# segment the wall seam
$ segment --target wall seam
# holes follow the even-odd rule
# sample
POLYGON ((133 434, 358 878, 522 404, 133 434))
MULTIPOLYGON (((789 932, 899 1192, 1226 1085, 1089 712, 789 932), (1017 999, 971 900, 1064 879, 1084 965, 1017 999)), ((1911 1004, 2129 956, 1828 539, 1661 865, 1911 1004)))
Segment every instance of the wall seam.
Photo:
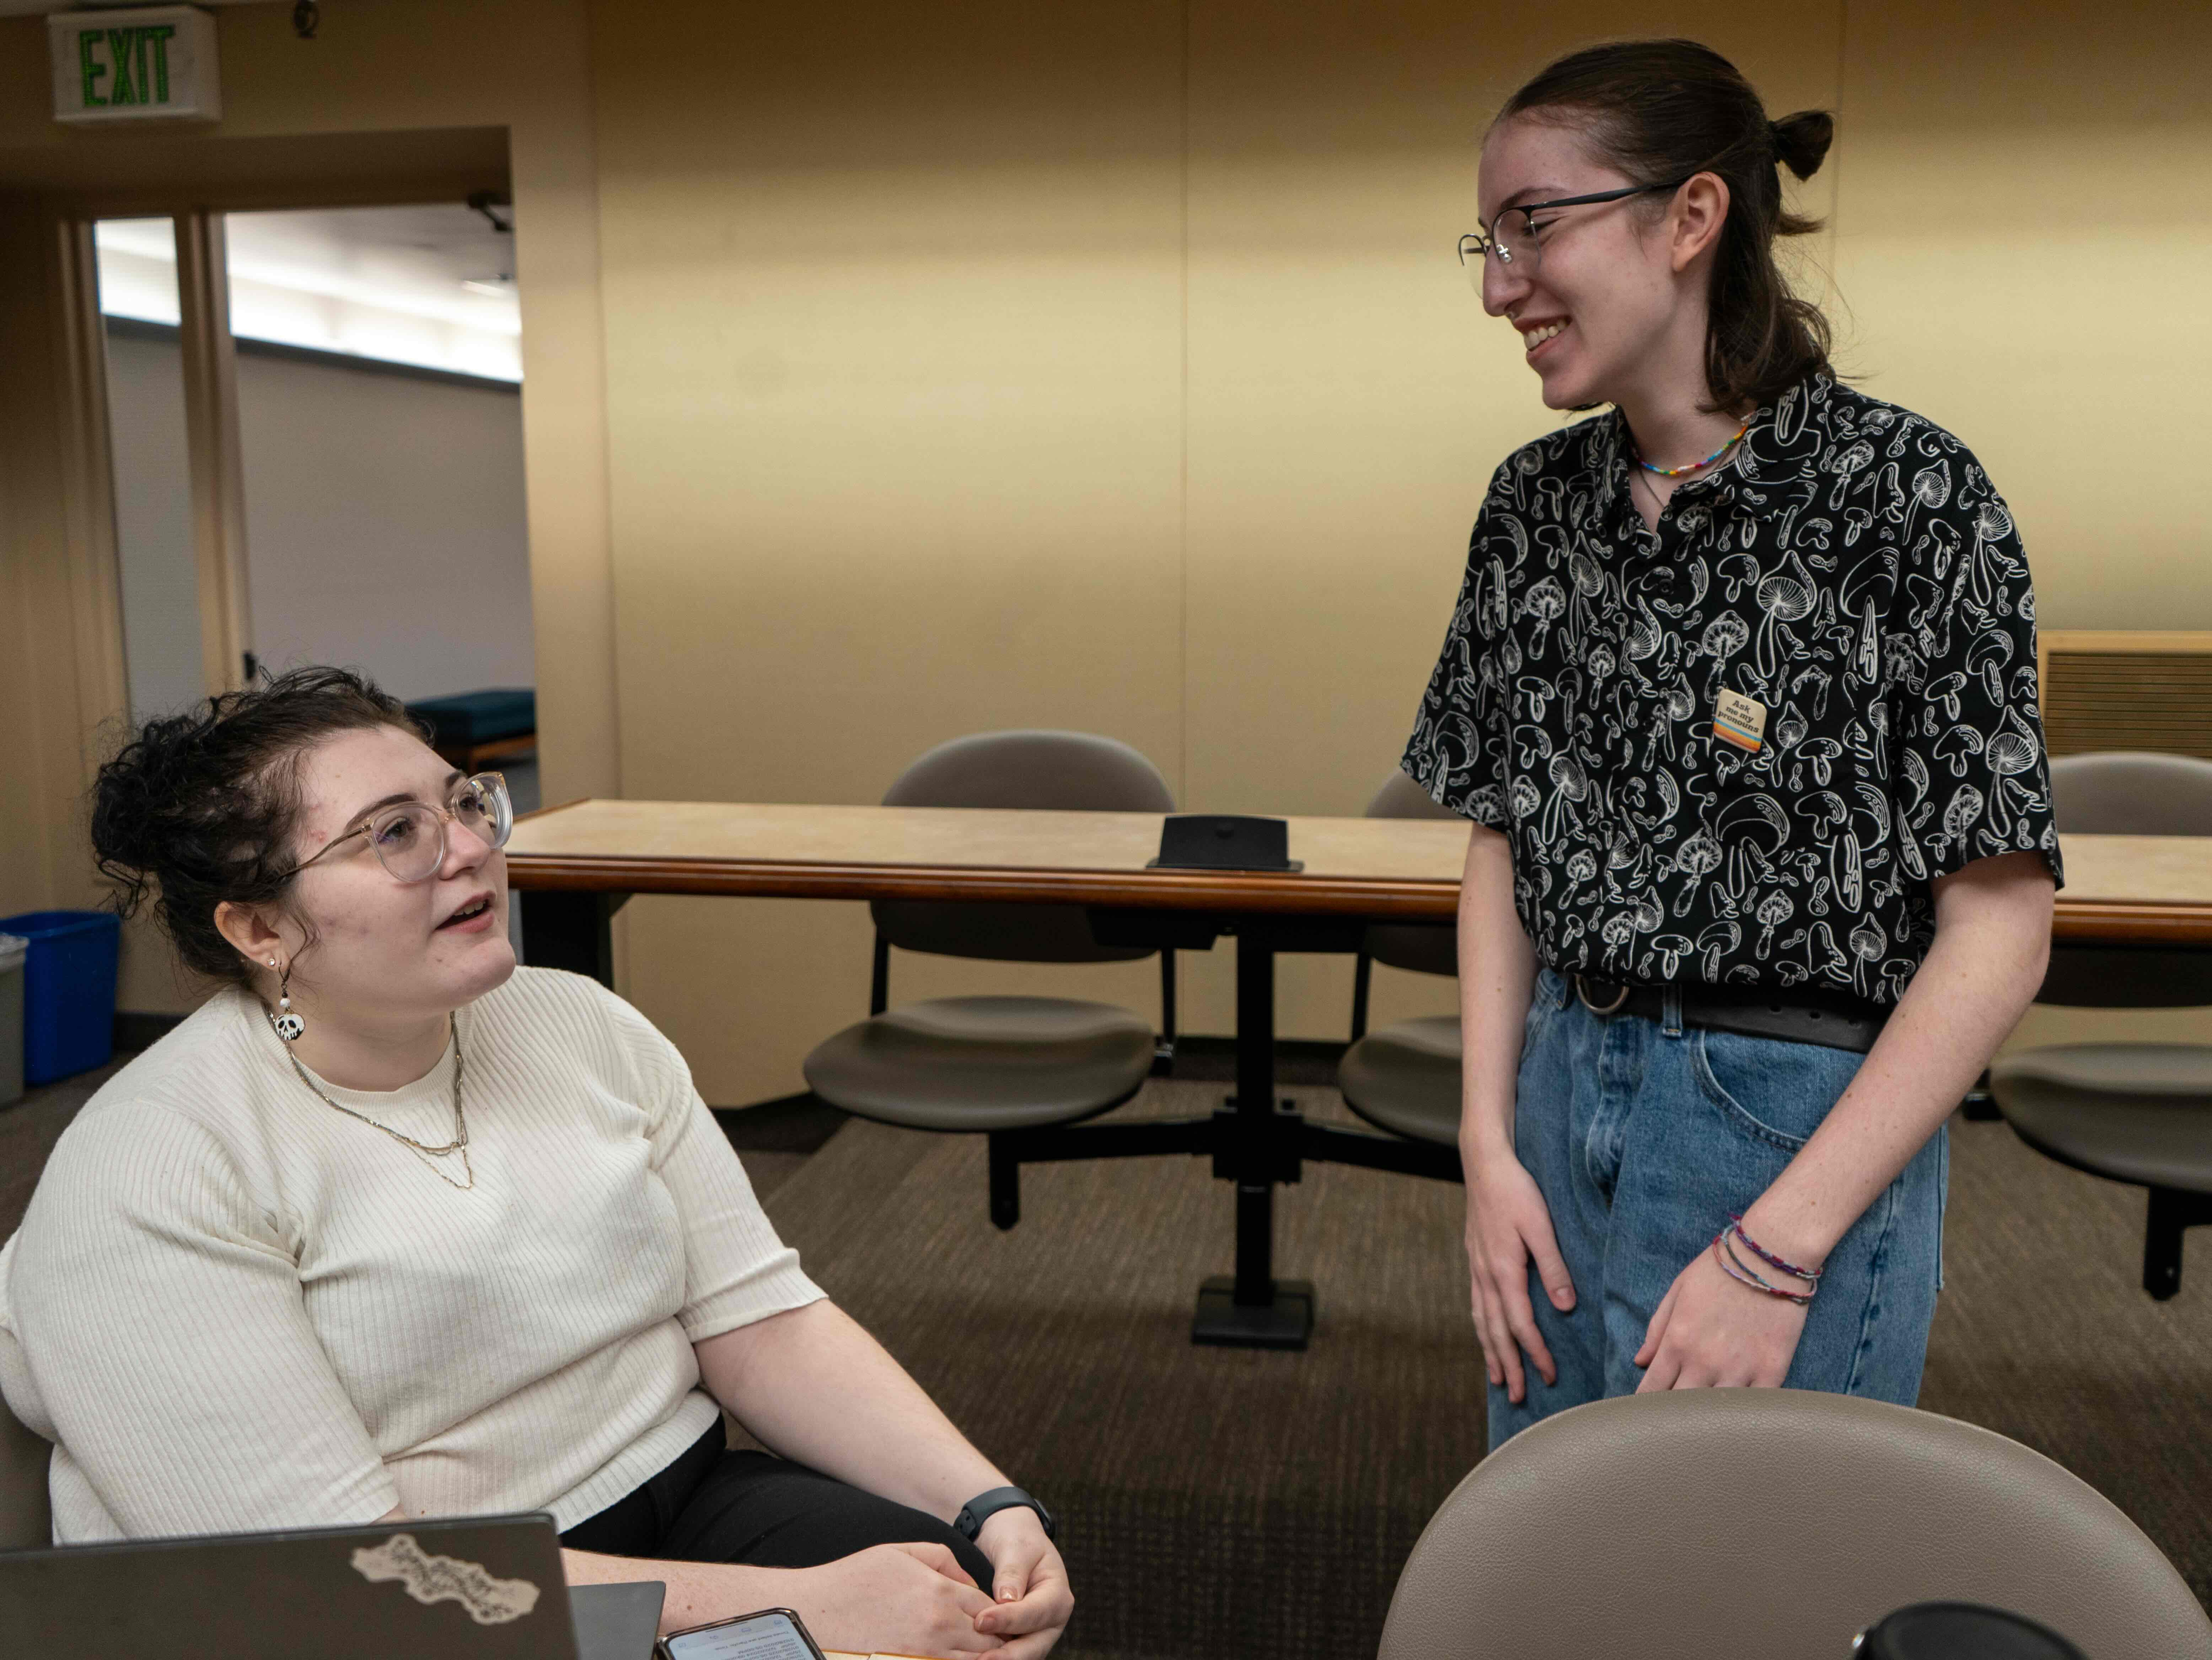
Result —
POLYGON ((1838 138, 1831 142, 1833 156, 1831 172, 1832 202, 1828 231, 1828 290, 1851 321, 1853 347, 1857 346, 1856 318, 1840 288, 1841 242, 1844 207, 1842 173, 1849 143, 1849 130, 1845 124, 1845 93, 1847 86, 1849 0, 1838 0, 1838 61, 1834 120, 1838 138))
POLYGON ((1177 803, 1187 811, 1190 804, 1190 712, 1192 692, 1189 627, 1191 543, 1190 529, 1190 230, 1192 0, 1182 0, 1181 35, 1180 208, 1180 472, 1178 489, 1179 594, 1177 622, 1179 657, 1177 803))

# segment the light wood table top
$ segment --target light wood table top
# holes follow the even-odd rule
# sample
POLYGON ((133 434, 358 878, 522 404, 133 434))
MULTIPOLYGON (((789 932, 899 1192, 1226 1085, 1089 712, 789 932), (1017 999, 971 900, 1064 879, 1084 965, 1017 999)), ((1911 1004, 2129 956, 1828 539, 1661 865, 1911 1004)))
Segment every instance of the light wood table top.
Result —
MULTIPOLYGON (((1447 919, 1454 914, 1468 832, 1463 824, 1447 821, 1290 817, 1290 856, 1305 865, 1300 873, 1146 869, 1160 836, 1160 815, 589 799, 549 809, 519 821, 507 850, 510 879, 518 889, 849 899, 921 899, 1069 903, 1107 906, 1447 919)), ((2069 884, 2059 897, 2054 934, 2062 940, 2212 946, 2212 838, 2069 836, 2062 843, 2069 884)))
POLYGON ((587 800, 529 816, 517 824, 507 850, 511 879, 518 888, 857 899, 949 899, 1312 913, 1450 915, 1467 846, 1467 826, 1454 821, 1291 818, 1289 855, 1306 865, 1303 873, 1146 869, 1158 849, 1162 815, 587 800))

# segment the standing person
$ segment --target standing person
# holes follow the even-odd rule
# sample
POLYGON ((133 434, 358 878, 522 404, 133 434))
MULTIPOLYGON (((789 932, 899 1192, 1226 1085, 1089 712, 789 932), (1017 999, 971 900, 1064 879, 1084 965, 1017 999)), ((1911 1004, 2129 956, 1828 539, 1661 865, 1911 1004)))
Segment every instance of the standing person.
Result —
POLYGON ((778 1605, 798 1609, 829 1648, 1043 1660, 1073 1606, 1048 1513, 967 1442, 899 1365, 809 1281, 769 1221, 674 1045, 632 1007, 586 978, 516 966, 505 924, 510 802, 499 774, 465 778, 428 748, 397 701, 346 670, 305 668, 145 727, 98 777, 92 839, 127 909, 151 892, 183 960, 223 989, 100 1089, 59 1138, 17 1234, 0 1248, 0 1388, 15 1414, 54 1443, 50 1482, 57 1543, 547 1510, 559 1525, 569 1582, 665 1581, 664 1631, 778 1605), (778 1454, 725 1450, 725 1410, 778 1454))
POLYGON ((1487 312, 1517 328, 1551 409, 1612 408, 1523 446, 1497 470, 1474 530, 1464 586, 1403 764, 1437 801, 1474 821, 1460 911, 1468 1255, 1495 1445, 1544 1415, 1610 1394, 1703 1385, 1784 1385, 1914 1402, 1938 1286, 1948 1117, 2032 999, 2043 977, 2059 861, 2037 701, 2033 591, 2014 522, 1974 457, 1933 422, 1838 384, 1819 311, 1791 294, 1772 257, 1774 239, 1816 228, 1783 208, 1777 164, 1810 177, 1833 133, 1824 112, 1770 122, 1755 92, 1725 58, 1688 40, 1601 45, 1555 62, 1510 100, 1483 144, 1478 233, 1461 244, 1487 312))

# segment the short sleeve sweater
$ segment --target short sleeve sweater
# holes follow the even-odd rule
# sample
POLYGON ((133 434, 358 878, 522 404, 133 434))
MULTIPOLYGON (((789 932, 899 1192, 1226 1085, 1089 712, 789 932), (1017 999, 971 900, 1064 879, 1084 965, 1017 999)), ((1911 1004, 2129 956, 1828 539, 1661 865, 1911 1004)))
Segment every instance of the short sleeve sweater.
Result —
POLYGON ((1891 1005, 1911 981, 1934 937, 1933 883, 1978 857, 2029 851, 2061 874, 2039 702, 2033 591, 2013 517, 1972 454, 1941 427, 1816 374, 1757 413, 1731 465, 1676 488, 1654 530, 1643 522, 1628 492, 1636 457, 1618 410, 1551 433, 1509 457, 1494 477, 1474 528, 1462 595, 1404 756, 1404 770, 1440 803, 1510 839, 1518 914, 1545 965, 1614 982, 1799 986, 1891 1005))
MULTIPOLYGON (((0 1389, 18 1416, 56 1443, 50 1481, 57 1542, 367 1522, 392 1509, 438 1516, 548 1509, 563 1529, 597 1513, 666 1465, 715 1421, 719 1408, 700 1388, 692 1342, 820 1298, 771 1227, 674 1047, 635 1010, 587 978, 525 967, 458 1015, 474 1187, 462 1191, 439 1176, 458 1156, 432 1160, 319 1100, 297 1075, 255 1000, 238 991, 221 994, 104 1086, 58 1141, 16 1236, 0 1252, 0 1389)), ((422 1081, 389 1094, 323 1087, 344 1106, 433 1146, 452 1139, 453 1056, 450 1049, 422 1081)))

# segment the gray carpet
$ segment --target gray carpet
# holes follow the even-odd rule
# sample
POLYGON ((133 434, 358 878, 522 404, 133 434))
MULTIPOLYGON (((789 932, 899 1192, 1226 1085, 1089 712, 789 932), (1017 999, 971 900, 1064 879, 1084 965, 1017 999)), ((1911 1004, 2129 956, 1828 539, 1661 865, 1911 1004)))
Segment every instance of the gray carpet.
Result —
POLYGON ((0 1110, 0 1241, 17 1228, 51 1148, 77 1111, 106 1081, 133 1057, 125 1054, 102 1068, 29 1090, 17 1101, 0 1110))
MULTIPOLYGON (((1197 1281, 1231 1264, 1231 1192, 1199 1161, 1175 1158, 1025 1170, 1023 1223, 1000 1235, 987 1221, 982 1142, 854 1123, 775 1190, 768 1208, 817 1279, 898 1355, 983 1449, 1060 1507, 1079 1608, 1066 1652, 1128 1659, 1372 1654, 1397 1572, 1428 1516, 1483 1451, 1482 1374, 1466 1313, 1458 1188, 1342 1167, 1310 1168, 1278 1214, 1278 1272, 1316 1280, 1320 1315, 1313 1348, 1301 1355, 1194 1348, 1187 1330, 1197 1281)), ((2137 1520, 2206 1598, 2212 1592, 2212 1234, 2199 1233, 2182 1296, 2158 1306, 2136 1288, 2143 1196, 2064 1170, 2025 1148, 2002 1124, 1956 1124, 1947 1279, 1922 1404, 2011 1434, 2078 1472, 2137 1520)), ((1123 1113, 1208 1110, 1219 1086, 1158 1083, 1123 1113)), ((1332 1091, 1299 1089, 1304 1111, 1341 1117, 1332 1091)))

